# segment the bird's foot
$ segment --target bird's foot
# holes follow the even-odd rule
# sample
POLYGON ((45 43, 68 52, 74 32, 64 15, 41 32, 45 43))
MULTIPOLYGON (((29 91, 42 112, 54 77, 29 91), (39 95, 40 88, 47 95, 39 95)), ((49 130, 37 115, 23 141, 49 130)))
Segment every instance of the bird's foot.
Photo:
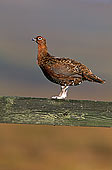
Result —
POLYGON ((63 96, 53 96, 50 98, 55 99, 65 99, 65 97, 63 96))
POLYGON ((65 99, 67 96, 67 92, 68 86, 63 86, 61 87, 61 91, 59 95, 60 96, 53 96, 52 99, 65 99))

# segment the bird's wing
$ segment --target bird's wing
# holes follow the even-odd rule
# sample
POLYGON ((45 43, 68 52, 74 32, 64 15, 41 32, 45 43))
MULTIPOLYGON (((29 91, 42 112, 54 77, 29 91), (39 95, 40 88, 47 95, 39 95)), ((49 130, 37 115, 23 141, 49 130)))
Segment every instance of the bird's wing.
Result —
POLYGON ((80 67, 80 63, 79 62, 75 62, 75 61, 71 59, 61 58, 62 59, 57 59, 56 62, 53 62, 50 67, 52 71, 56 74, 58 74, 64 76, 76 76, 81 75, 80 69, 79 65, 80 67))
POLYGON ((60 77, 69 78, 67 77, 71 78, 69 77, 74 78, 80 78, 84 80, 93 81, 101 83, 104 83, 104 81, 100 79, 100 78, 93 74, 91 70, 87 68, 84 64, 80 64, 82 63, 76 61, 72 59, 66 58, 55 58, 51 61, 50 59, 50 64, 48 64, 49 66, 48 65, 49 69, 47 70, 51 71, 51 73, 60 77))

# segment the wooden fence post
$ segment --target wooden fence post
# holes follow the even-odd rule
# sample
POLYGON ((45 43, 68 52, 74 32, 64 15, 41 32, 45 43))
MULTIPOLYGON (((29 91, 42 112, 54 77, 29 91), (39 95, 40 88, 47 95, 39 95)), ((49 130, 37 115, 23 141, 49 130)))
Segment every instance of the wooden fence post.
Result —
POLYGON ((81 126, 108 127, 112 127, 112 102, 95 101, 79 100, 57 100, 40 98, 22 97, 8 97, 2 96, 4 97, 0 97, 0 123, 7 123, 28 124, 49 125, 53 125, 74 126, 81 126))

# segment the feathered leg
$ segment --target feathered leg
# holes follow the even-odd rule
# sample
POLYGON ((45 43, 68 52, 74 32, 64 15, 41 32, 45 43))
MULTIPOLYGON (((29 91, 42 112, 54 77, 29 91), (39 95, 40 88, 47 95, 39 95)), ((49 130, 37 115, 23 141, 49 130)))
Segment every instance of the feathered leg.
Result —
POLYGON ((69 86, 61 86, 61 91, 59 95, 60 96, 53 96, 52 99, 65 99, 67 97, 67 93, 68 89, 69 86))

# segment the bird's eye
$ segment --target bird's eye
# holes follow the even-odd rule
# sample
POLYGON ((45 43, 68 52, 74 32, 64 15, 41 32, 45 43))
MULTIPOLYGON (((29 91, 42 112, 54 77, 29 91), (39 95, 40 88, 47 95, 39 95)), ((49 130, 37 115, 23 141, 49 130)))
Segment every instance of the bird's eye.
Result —
POLYGON ((42 37, 38 37, 38 40, 42 40, 42 37))

